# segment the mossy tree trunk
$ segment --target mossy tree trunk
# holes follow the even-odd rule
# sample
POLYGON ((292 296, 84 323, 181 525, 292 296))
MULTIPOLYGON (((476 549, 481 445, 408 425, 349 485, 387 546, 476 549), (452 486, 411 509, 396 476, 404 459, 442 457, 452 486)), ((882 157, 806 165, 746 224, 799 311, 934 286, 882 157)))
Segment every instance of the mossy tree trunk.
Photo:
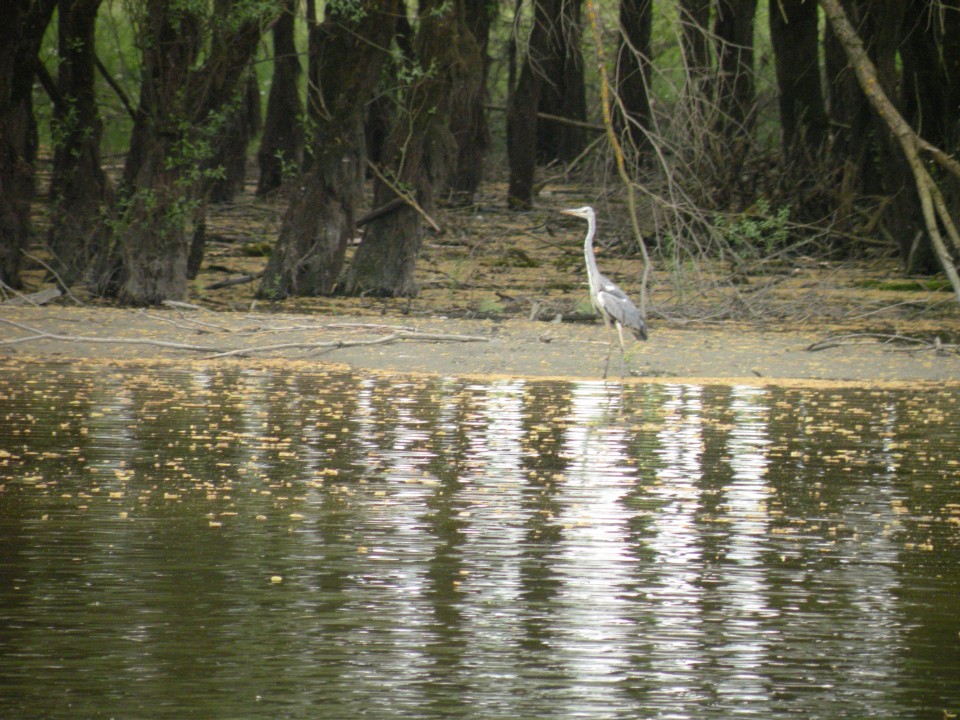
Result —
POLYGON ((260 131, 262 124, 259 86, 256 75, 252 67, 248 67, 239 89, 236 100, 227 108, 223 120, 223 126, 215 141, 216 149, 208 165, 212 171, 209 193, 210 202, 229 202, 242 192, 245 187, 248 150, 251 142, 260 131))
MULTIPOLYGON (((455 161, 456 147, 450 128, 451 96, 469 74, 469 63, 464 61, 462 47, 471 44, 472 37, 466 28, 463 0, 422 0, 419 7, 419 24, 414 43, 416 66, 411 73, 412 81, 406 88, 404 103, 391 129, 384 152, 384 166, 380 172, 389 182, 379 179, 375 182, 374 207, 380 207, 396 199, 396 189, 414 198, 423 209, 432 210, 435 190, 446 185, 455 161)), ((405 203, 396 210, 371 222, 353 260, 347 277, 346 293, 382 296, 413 296, 417 293, 415 267, 421 241, 421 217, 413 207, 405 203)))
POLYGON ((90 269, 90 262, 101 249, 106 237, 102 212, 109 199, 109 184, 101 166, 99 149, 102 132, 102 123, 98 112, 95 89, 95 24, 101 0, 60 0, 58 7, 59 64, 54 112, 54 155, 50 190, 51 206, 48 244, 52 254, 52 264, 65 284, 71 285, 90 269))
POLYGON ((486 84, 490 60, 488 53, 490 29, 497 12, 497 0, 464 0, 466 28, 472 37, 472 44, 462 47, 464 60, 467 65, 467 82, 461 92, 454 92, 454 108, 451 114, 451 128, 457 147, 456 165, 450 181, 450 190, 457 200, 464 203, 471 202, 483 179, 484 157, 490 142, 490 136, 485 105, 487 98, 486 84))
POLYGON ((326 19, 317 30, 318 38, 312 45, 317 55, 310 60, 316 71, 316 114, 311 143, 311 163, 287 209, 277 243, 267 265, 258 293, 260 297, 277 299, 293 295, 324 295, 333 293, 342 271, 347 244, 353 236, 356 210, 361 199, 364 168, 363 139, 363 122, 366 105, 373 96, 393 35, 399 3, 382 0, 365 0, 359 15, 344 16, 329 7, 326 19))
POLYGON ((21 268, 31 232, 29 203, 34 193, 34 164, 36 145, 30 100, 37 54, 45 31, 56 4, 56 0, 4 0, 0 5, 0 283, 13 288, 22 288, 21 268))
POLYGON ((209 162, 218 150, 218 138, 240 96, 240 86, 263 29, 280 8, 267 2, 253 5, 237 0, 218 0, 210 12, 200 3, 171 4, 160 0, 149 0, 142 17, 139 37, 143 69, 140 100, 124 174, 124 185, 114 221, 114 243, 99 277, 101 292, 117 295, 123 302, 136 305, 155 304, 167 299, 182 299, 186 290, 191 223, 202 222, 203 193, 209 189, 209 162))

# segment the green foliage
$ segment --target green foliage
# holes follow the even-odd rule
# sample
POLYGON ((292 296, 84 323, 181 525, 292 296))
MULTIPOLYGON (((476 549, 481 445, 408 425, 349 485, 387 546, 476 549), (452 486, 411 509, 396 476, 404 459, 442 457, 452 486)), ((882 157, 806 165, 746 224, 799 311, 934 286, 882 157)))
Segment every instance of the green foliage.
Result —
POLYGON ((952 288, 948 279, 941 277, 934 278, 889 280, 885 279, 868 279, 856 283, 857 287, 887 291, 914 292, 951 292, 952 288))
POLYGON ((504 254, 495 261, 494 266, 499 267, 512 267, 535 268, 540 266, 540 261, 520 248, 513 247, 507 249, 504 254))
POLYGON ((480 300, 477 305, 477 312, 488 315, 494 315, 502 313, 505 309, 502 303, 490 297, 485 297, 480 300))
POLYGON ((327 7, 331 13, 336 15, 343 19, 356 23, 363 19, 366 15, 367 10, 362 0, 328 0, 327 7))
POLYGON ((790 209, 784 205, 773 213, 766 198, 759 198, 751 211, 745 212, 731 219, 725 216, 718 216, 715 221, 715 229, 728 246, 743 257, 761 257, 784 245, 789 236, 790 209))

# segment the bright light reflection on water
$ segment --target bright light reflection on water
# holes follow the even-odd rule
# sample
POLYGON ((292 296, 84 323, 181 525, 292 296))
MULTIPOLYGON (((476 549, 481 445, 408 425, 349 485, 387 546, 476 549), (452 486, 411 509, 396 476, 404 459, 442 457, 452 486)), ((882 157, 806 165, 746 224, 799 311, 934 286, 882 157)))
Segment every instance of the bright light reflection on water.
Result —
POLYGON ((226 368, 179 372, 44 365, 0 370, 0 717, 517 718, 943 717, 960 709, 960 463, 957 398, 953 392, 656 385, 621 388, 599 382, 500 381, 488 383, 322 373, 296 375, 226 368))

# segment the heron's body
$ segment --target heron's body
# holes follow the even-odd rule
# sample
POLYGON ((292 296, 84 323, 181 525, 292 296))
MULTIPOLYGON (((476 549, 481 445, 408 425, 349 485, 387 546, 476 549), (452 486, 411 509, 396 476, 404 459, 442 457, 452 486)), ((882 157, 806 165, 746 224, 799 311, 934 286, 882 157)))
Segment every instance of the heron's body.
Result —
MULTIPOLYGON (((592 207, 586 206, 579 208, 560 211, 566 214, 587 219, 588 229, 584 242, 584 250, 590 293, 591 303, 604 320, 605 326, 609 329, 612 323, 616 328, 621 352, 621 376, 624 369, 624 351, 623 328, 629 329, 638 340, 647 340, 647 325, 638 308, 620 288, 600 272, 596 262, 593 246, 593 242, 596 231, 596 218, 592 207)), ((608 370, 610 352, 608 351, 607 360, 604 371, 604 378, 608 370)), ((608 350, 612 350, 612 340, 608 350)))

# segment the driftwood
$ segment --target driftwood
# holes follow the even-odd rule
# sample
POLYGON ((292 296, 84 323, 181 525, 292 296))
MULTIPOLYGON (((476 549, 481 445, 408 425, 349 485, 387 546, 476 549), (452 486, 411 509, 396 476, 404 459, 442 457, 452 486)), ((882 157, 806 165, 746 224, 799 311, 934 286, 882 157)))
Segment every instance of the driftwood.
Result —
POLYGON ((360 227, 371 222, 376 219, 391 213, 408 203, 403 197, 396 197, 386 203, 378 208, 374 209, 357 219, 354 224, 355 227, 360 227))
POLYGON ((334 349, 380 345, 406 340, 437 342, 487 342, 488 338, 481 336, 445 334, 401 330, 378 338, 351 341, 343 340, 281 343, 262 346, 243 348, 218 353, 208 356, 211 359, 284 349, 334 349))
POLYGON ((960 352, 960 345, 944 343, 937 337, 931 341, 920 338, 896 334, 874 333, 851 333, 841 335, 829 336, 808 346, 805 351, 815 352, 836 347, 867 344, 873 341, 879 344, 889 344, 900 343, 914 346, 902 349, 914 352, 931 350, 944 355, 947 351, 960 352))
POLYGON ((237 276, 212 283, 204 288, 206 290, 213 290, 252 282, 260 278, 265 274, 262 270, 261 272, 253 274, 248 274, 237 276))
POLYGON ((9 290, 17 294, 15 296, 7 300, 1 304, 13 306, 29 305, 38 306, 43 305, 63 295, 58 287, 50 287, 33 293, 23 294, 11 289, 9 290))
POLYGON ((112 344, 148 345, 177 349, 207 352, 217 352, 220 348, 144 338, 122 338, 66 335, 44 331, 33 327, 4 318, 0 318, 0 322, 34 334, 18 338, 0 340, 0 345, 9 345, 38 340, 53 340, 65 342, 112 344))
MULTIPOLYGON (((80 343, 146 345, 178 350, 208 353, 207 359, 240 356, 286 349, 332 349, 380 345, 401 341, 440 342, 487 342, 489 338, 481 336, 423 332, 403 327, 394 329, 388 325, 371 327, 392 328, 392 332, 373 339, 357 340, 297 341, 228 349, 222 347, 176 342, 147 338, 102 337, 69 335, 49 332, 21 323, 0 317, 0 323, 17 328, 31 334, 16 338, 0 340, 0 345, 11 345, 40 340, 51 340, 63 342, 80 343)), ((330 327, 353 327, 345 324, 330 327)), ((198 332, 202 331, 194 328, 187 328, 198 332)), ((368 327, 361 324, 355 327, 368 327)))

